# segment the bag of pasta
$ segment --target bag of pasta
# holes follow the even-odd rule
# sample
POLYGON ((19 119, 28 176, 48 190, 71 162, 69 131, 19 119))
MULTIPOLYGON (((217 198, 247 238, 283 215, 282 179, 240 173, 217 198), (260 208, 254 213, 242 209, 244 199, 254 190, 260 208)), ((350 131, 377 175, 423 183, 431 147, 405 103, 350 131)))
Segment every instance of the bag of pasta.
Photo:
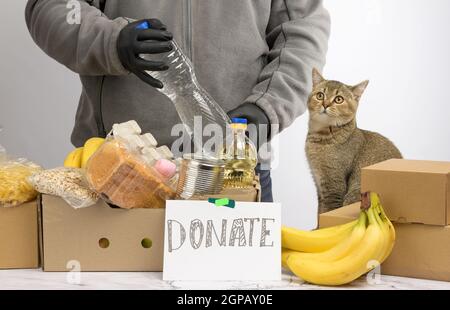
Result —
POLYGON ((29 176, 38 171, 42 168, 26 159, 13 159, 8 157, 4 148, 0 144, 0 207, 14 207, 27 202, 34 200, 38 194, 28 180, 27 180, 29 176))

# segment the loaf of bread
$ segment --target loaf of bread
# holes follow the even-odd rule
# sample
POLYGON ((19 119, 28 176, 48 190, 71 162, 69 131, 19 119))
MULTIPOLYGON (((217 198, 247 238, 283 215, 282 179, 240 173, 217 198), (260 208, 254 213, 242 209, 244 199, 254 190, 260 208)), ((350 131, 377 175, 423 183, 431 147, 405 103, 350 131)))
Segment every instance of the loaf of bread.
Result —
POLYGON ((128 151, 119 141, 113 139, 103 144, 101 148, 90 158, 86 172, 87 179, 93 189, 103 198, 111 203, 120 207, 129 209, 136 208, 164 208, 166 200, 175 198, 176 192, 168 185, 163 181, 164 177, 159 174, 154 168, 148 165, 137 156, 128 151))

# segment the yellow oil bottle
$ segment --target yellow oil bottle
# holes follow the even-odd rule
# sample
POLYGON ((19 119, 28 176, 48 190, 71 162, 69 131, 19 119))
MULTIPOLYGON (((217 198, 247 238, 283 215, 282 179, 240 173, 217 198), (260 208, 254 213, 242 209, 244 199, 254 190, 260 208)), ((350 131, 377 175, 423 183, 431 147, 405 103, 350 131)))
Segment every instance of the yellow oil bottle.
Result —
POLYGON ((257 164, 257 150, 251 140, 246 136, 247 124, 247 120, 240 118, 233 118, 231 126, 232 132, 230 139, 227 142, 223 152, 223 157, 226 162, 224 178, 224 188, 248 188, 253 186, 253 181, 255 177, 255 168, 257 164))

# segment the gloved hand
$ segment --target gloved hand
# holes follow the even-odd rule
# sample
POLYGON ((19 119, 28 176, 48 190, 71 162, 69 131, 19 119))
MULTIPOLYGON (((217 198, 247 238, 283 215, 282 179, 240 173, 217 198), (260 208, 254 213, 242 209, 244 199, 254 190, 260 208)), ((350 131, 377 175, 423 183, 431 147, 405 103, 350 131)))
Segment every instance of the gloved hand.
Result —
POLYGON ((171 41, 173 37, 171 33, 166 31, 166 27, 162 22, 157 19, 148 19, 133 22, 123 28, 118 36, 117 46, 119 58, 124 68, 133 73, 143 81, 152 86, 158 88, 163 88, 162 82, 150 76, 146 71, 164 71, 170 67, 164 62, 160 61, 153 61, 145 60, 138 55, 143 54, 155 54, 168 52, 172 50, 171 41), (144 29, 140 26, 146 21, 151 29, 144 29))
MULTIPOLYGON (((248 120, 248 124, 252 124, 256 125, 257 131, 257 141, 252 141, 258 149, 259 148, 261 140, 266 139, 261 142, 267 142, 270 136, 270 120, 262 109, 255 104, 249 103, 244 103, 235 109, 228 112, 228 116, 231 118, 244 118, 248 120), (267 137, 259 137, 259 129, 261 125, 267 126, 267 137)), ((249 138, 252 138, 251 134, 249 138)))

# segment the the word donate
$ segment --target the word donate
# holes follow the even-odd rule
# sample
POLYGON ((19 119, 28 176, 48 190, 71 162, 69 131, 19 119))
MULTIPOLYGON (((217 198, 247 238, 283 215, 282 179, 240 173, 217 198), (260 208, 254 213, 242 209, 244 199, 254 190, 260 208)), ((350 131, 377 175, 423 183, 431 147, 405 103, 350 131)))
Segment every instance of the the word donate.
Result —
POLYGON ((281 276, 280 262, 281 258, 281 209, 279 204, 273 203, 261 203, 237 202, 235 208, 219 207, 205 201, 167 201, 166 206, 165 241, 164 248, 164 280, 280 280, 281 276))
MULTIPOLYGON (((273 224, 276 220, 273 218, 236 218, 232 220, 231 228, 228 230, 228 219, 222 219, 219 234, 212 219, 208 219, 205 224, 199 219, 195 219, 191 221, 188 229, 190 245, 194 249, 199 249, 205 239, 204 246, 207 248, 213 246, 214 239, 219 247, 231 246, 258 246, 262 247, 267 246, 274 247, 274 241, 267 242, 267 237, 271 235, 271 228, 268 228, 268 223, 273 224), (256 245, 254 241, 255 231, 257 234, 256 245)), ((186 238, 186 229, 183 224, 176 220, 167 219, 168 251, 170 253, 181 248, 185 244, 186 238), (177 230, 179 234, 178 238, 179 242, 177 246, 174 246, 174 241, 173 233, 177 230), (178 226, 178 229, 174 229, 174 226, 178 226)))

